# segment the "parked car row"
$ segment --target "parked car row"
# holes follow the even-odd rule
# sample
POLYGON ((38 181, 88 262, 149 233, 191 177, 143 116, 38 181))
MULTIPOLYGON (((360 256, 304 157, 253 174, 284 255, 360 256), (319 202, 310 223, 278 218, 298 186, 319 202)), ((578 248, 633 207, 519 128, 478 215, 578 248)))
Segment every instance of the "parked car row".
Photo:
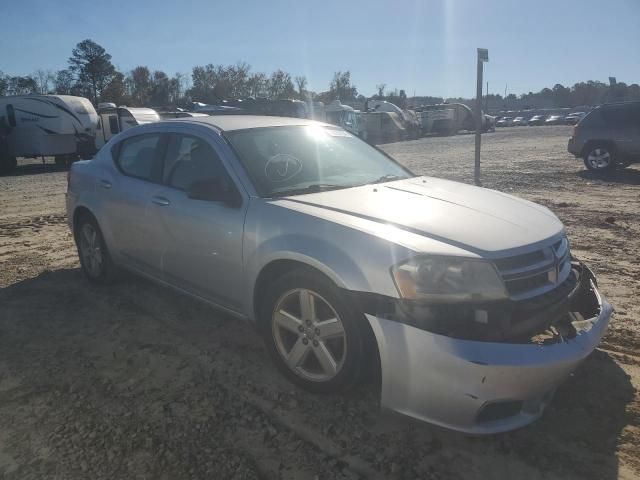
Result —
POLYGON ((553 125, 575 125, 587 114, 584 112, 575 112, 565 116, 557 114, 549 115, 536 114, 528 118, 523 116, 509 117, 511 116, 497 117, 496 126, 500 127, 515 126, 530 126, 553 125))

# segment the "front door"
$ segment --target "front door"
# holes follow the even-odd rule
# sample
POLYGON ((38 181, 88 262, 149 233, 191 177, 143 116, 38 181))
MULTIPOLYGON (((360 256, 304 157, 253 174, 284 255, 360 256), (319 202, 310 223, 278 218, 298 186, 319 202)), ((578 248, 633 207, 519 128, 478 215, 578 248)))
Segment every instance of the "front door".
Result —
POLYGON ((221 202, 191 199, 188 194, 190 188, 195 181, 216 179, 221 188, 237 189, 212 144, 200 137, 184 134, 172 134, 169 140, 163 171, 164 188, 160 194, 169 203, 160 209, 159 230, 163 243, 161 259, 162 270, 166 281, 230 309, 238 310, 241 304, 242 246, 244 219, 247 206, 246 201, 241 207, 233 207, 221 202))

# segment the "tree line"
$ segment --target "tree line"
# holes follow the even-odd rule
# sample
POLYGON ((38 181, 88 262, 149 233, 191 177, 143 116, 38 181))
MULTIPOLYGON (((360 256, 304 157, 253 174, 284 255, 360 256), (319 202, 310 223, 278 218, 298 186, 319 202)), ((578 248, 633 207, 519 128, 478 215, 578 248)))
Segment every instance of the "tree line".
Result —
MULTIPOLYGON (((251 66, 243 62, 225 66, 212 64, 194 66, 190 76, 180 73, 170 76, 160 70, 153 70, 146 66, 138 66, 128 72, 118 71, 112 62, 112 58, 103 47, 88 38, 75 46, 68 60, 68 67, 57 72, 38 70, 31 75, 23 76, 11 76, 0 73, 0 95, 22 95, 34 93, 49 93, 74 95, 87 97, 95 104, 102 102, 112 102, 118 105, 141 106, 185 106, 192 102, 215 103, 225 99, 252 97, 264 97, 272 99, 296 99, 329 102, 337 99, 345 103, 362 103, 365 99, 353 84, 349 70, 335 72, 327 91, 314 92, 307 89, 307 79, 303 76, 293 76, 289 73, 279 69, 269 74, 252 71, 251 66)), ((499 95, 489 95, 487 99, 493 104, 509 104, 516 100, 534 107, 540 104, 547 106, 568 107, 583 105, 595 105, 610 101, 640 100, 640 86, 636 83, 629 85, 621 82, 610 85, 598 81, 578 82, 570 88, 557 83, 553 88, 544 88, 538 92, 531 92, 518 96, 511 94, 504 98, 499 95)), ((403 108, 415 105, 443 102, 441 97, 408 97, 404 89, 387 90, 387 84, 381 83, 376 86, 377 92, 371 98, 390 101, 403 108)), ((470 99, 448 99, 470 103, 470 99)))
POLYGON ((326 101, 337 99, 347 102, 356 100, 358 96, 357 88, 351 83, 350 71, 336 72, 327 92, 318 93, 307 91, 307 79, 303 76, 293 76, 289 73, 279 69, 269 74, 252 71, 249 64, 241 62, 229 66, 209 64, 193 67, 190 77, 181 73, 170 76, 160 70, 152 70, 146 66, 138 66, 125 73, 117 70, 105 49, 92 40, 88 39, 77 44, 68 60, 68 67, 57 72, 38 70, 29 76, 10 76, 0 73, 0 95, 22 95, 34 93, 48 93, 74 95, 87 97, 95 104, 102 102, 112 102, 119 105, 140 106, 180 106, 195 101, 213 103, 226 99, 251 97, 265 97, 273 99, 296 99, 326 101))
MULTIPOLYGON (((611 102, 629 101, 640 100, 640 87, 637 83, 629 84, 618 82, 611 84, 590 80, 586 82, 578 82, 569 88, 557 83, 553 88, 544 88, 538 92, 529 92, 525 94, 517 95, 512 93, 505 96, 498 94, 488 94, 482 101, 496 109, 502 108, 567 108, 583 106, 593 106, 611 102)), ((459 98, 449 101, 457 101, 473 106, 476 100, 459 98)))

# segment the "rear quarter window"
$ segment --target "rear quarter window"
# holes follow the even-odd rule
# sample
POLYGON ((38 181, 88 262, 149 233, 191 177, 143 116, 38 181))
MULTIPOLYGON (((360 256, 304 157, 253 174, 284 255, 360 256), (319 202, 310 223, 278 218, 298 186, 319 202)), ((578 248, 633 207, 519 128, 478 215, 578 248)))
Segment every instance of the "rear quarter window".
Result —
POLYGON ((128 138, 120 143, 117 147, 118 153, 116 163, 119 168, 125 175, 149 181, 153 181, 157 180, 158 167, 162 168, 159 150, 161 134, 145 134, 128 138))
POLYGON ((601 110, 601 115, 603 120, 608 126, 617 127, 623 127, 631 125, 633 121, 633 112, 632 108, 628 107, 621 108, 610 108, 601 110))

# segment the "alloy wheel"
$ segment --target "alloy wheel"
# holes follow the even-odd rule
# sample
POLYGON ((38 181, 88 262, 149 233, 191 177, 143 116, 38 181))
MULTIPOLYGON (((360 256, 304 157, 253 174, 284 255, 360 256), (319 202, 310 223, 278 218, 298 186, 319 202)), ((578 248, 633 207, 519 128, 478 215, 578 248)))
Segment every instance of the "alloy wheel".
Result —
POLYGON ((606 169, 610 166, 611 162, 611 154, 606 149, 602 148, 595 148, 589 153, 587 157, 587 161, 591 167, 595 170, 601 170, 606 169))
POLYGON ((99 237, 95 227, 90 223, 85 223, 82 227, 80 233, 80 250, 84 266, 91 277, 97 278, 102 273, 103 265, 103 254, 99 237))
POLYGON ((346 357, 347 349, 346 333, 342 321, 337 313, 327 300, 311 290, 301 288, 286 292, 279 299, 272 313, 272 333, 277 351, 289 369, 304 379, 317 382, 325 382, 333 378, 341 371, 346 357))

